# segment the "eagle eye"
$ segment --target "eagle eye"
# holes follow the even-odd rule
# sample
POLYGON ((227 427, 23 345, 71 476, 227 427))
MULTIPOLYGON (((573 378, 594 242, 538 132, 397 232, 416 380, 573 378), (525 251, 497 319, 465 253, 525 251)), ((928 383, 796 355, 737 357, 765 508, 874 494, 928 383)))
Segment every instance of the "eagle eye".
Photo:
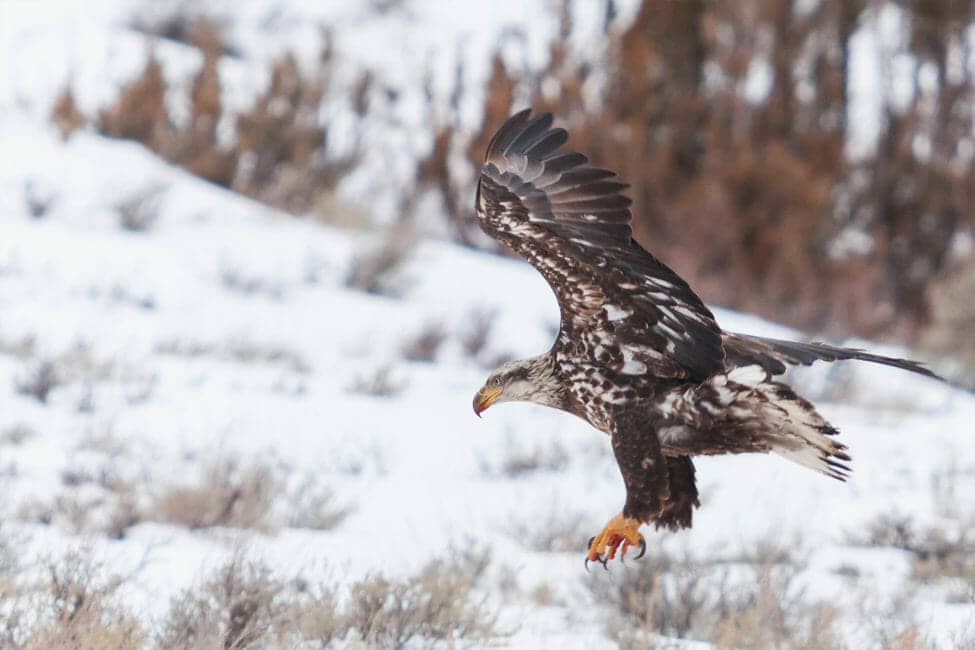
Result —
POLYGON ((502 385, 502 380, 500 376, 494 378, 493 382, 494 386, 499 387, 503 386, 502 385))

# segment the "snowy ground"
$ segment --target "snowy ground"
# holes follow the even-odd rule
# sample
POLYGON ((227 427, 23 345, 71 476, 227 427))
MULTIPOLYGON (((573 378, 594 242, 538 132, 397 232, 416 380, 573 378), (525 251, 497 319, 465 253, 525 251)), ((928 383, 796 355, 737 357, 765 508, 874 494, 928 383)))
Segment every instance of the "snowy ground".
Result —
MULTIPOLYGON (((130 5, 91 12, 65 40, 74 13, 47 18, 19 3, 4 3, 0 13, 3 41, 0 107, 0 511, 3 533, 23 541, 17 550, 26 561, 78 547, 132 577, 124 588, 128 606, 150 625, 165 615, 170 598, 242 547, 284 576, 325 577, 343 584, 373 573, 408 576, 453 545, 489 548, 493 567, 482 589, 514 633, 500 643, 514 647, 588 648, 613 645, 605 635, 606 608, 593 599, 582 565, 582 545, 621 505, 624 492, 606 438, 570 416, 535 406, 505 404, 475 419, 470 400, 498 357, 535 354, 550 345, 558 314, 546 285, 529 266, 429 241, 418 244, 396 274, 393 295, 374 295, 344 288, 351 266, 376 246, 377 237, 302 223, 170 167, 140 146, 82 132, 63 143, 45 117, 66 70, 75 76, 84 108, 99 106, 113 81, 140 68, 142 41, 118 27, 130 5), (122 539, 109 539, 102 521, 114 497, 106 474, 130 486, 139 510, 147 510, 175 486, 193 484, 215 461, 227 458, 270 466, 285 485, 264 531, 221 527, 197 530, 147 519, 127 529, 122 539), (330 530, 315 530, 289 516, 295 502, 327 489, 349 514, 330 530), (143 233, 120 228, 117 203, 150 187, 160 188, 156 218, 143 233), (541 552, 524 543, 523 532, 578 519, 578 551, 541 552), (432 362, 406 360, 402 348, 434 325, 447 334, 432 362), (472 358, 462 341, 483 313, 494 313, 487 344, 472 358), (48 362, 57 375, 45 402, 23 392, 48 362), (73 519, 56 506, 74 500, 91 512, 73 519), (30 216, 31 196, 49 203, 41 218, 30 216), (554 594, 544 605, 532 595, 541 584, 554 594)), ((852 544, 879 515, 894 515, 955 534, 975 518, 975 397, 896 370, 862 364, 804 370, 793 379, 840 430, 855 459, 852 479, 840 484, 774 457, 705 458, 697 462, 703 505, 690 532, 650 535, 650 546, 709 559, 747 556, 768 540, 801 550, 800 580, 808 598, 851 610, 866 598, 879 606, 905 592, 928 640, 946 648, 975 615, 975 586, 950 579, 914 583, 908 552, 852 544)), ((737 331, 781 336, 784 330, 748 316, 718 310, 721 325, 737 331)), ((850 613, 840 625, 851 648, 868 645, 863 621, 850 613)), ((618 582, 628 569, 618 564, 594 579, 618 582)))

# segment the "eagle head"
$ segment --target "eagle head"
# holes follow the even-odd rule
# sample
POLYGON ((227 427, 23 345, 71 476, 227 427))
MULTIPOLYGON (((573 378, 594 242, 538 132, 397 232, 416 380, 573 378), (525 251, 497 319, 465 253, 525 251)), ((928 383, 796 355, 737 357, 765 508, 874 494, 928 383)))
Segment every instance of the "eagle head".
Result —
POLYGON ((562 401, 556 398, 561 392, 561 387, 554 377, 552 360, 546 355, 530 359, 506 362, 490 374, 484 385, 475 395, 473 401, 474 412, 478 415, 495 403, 509 401, 529 401, 560 408, 562 401))

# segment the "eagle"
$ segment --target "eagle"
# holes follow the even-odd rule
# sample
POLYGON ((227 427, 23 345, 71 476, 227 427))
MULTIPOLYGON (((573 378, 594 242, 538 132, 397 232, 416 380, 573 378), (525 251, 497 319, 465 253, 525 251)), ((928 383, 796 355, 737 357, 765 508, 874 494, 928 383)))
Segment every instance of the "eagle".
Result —
POLYGON ((609 436, 627 493, 623 507, 588 544, 585 563, 623 558, 630 547, 640 547, 638 558, 646 552, 646 542, 639 529, 645 524, 674 531, 691 527, 693 511, 699 504, 693 456, 772 452, 836 479, 844 480, 850 470, 846 446, 834 439, 838 431, 789 386, 774 379, 792 365, 854 359, 883 364, 939 378, 920 363, 822 343, 788 341, 723 331, 709 309, 682 278, 632 239, 630 201, 622 192, 627 187, 614 172, 591 165, 582 153, 561 150, 569 138, 566 130, 554 127, 551 113, 532 115, 529 108, 510 117, 491 139, 479 177, 475 200, 476 218, 483 231, 539 270, 553 290, 561 313, 560 328, 550 351, 532 358, 507 362, 491 373, 472 401, 476 415, 498 402, 527 401, 573 413, 609 436))

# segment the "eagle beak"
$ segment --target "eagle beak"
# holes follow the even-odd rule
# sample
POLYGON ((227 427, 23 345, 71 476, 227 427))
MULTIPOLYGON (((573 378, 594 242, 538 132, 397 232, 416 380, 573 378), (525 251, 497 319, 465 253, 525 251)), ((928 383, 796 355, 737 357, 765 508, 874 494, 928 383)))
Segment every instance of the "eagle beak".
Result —
POLYGON ((495 403, 502 393, 502 389, 495 387, 483 387, 475 396, 473 402, 473 407, 475 414, 481 417, 481 413, 495 403))

